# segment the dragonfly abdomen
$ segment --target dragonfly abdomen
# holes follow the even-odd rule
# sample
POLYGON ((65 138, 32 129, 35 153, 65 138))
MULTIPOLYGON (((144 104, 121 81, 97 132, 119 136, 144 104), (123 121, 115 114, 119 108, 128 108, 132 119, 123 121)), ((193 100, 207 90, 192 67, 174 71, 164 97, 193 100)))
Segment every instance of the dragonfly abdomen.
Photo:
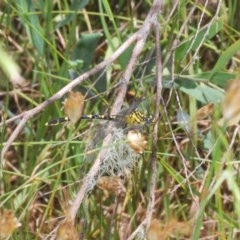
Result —
MULTIPOLYGON (((129 114, 123 115, 101 115, 97 114, 89 115, 82 115, 80 119, 91 120, 97 119, 102 120, 108 120, 115 121, 124 122, 128 125, 139 125, 150 124, 152 121, 152 116, 151 116, 147 118, 143 113, 138 110, 135 110, 129 114)), ((71 120, 67 117, 62 117, 64 118, 53 119, 46 123, 47 126, 52 125, 57 125, 65 122, 69 122, 71 120)))
POLYGON ((117 118, 117 116, 113 115, 104 115, 94 114, 92 115, 83 115, 82 114, 81 119, 89 119, 91 120, 98 119, 102 120, 100 119, 105 120, 116 120, 117 118))

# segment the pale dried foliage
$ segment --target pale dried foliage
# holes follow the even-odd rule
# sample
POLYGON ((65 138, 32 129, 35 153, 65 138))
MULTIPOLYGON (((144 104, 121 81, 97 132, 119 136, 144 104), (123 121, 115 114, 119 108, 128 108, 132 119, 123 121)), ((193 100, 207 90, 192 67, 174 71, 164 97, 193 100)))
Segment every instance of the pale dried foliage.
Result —
POLYGON ((146 148, 147 146, 147 140, 146 142, 145 138, 142 133, 138 131, 130 130, 127 134, 127 139, 130 146, 136 153, 142 154, 146 148))
POLYGON ((123 180, 120 177, 116 176, 103 176, 99 178, 97 182, 97 185, 100 189, 108 191, 110 194, 117 195, 121 194, 126 192, 126 189, 123 184, 123 180))
POLYGON ((60 224, 57 230, 56 239, 59 240, 80 240, 80 235, 78 231, 76 229, 74 225, 74 223, 70 218, 66 217, 60 224))
POLYGON ((72 124, 74 124, 81 118, 84 106, 84 97, 81 92, 75 92, 71 91, 69 94, 68 98, 65 100, 64 105, 64 112, 65 114, 69 119, 72 124))
POLYGON ((190 222, 180 222, 175 219, 171 219, 167 224, 161 224, 159 220, 155 219, 153 219, 147 231, 147 240, 164 240, 170 238, 168 237, 178 236, 176 237, 183 236, 188 236, 190 235, 192 231, 192 227, 190 222))
POLYGON ((214 110, 214 104, 212 103, 205 105, 199 109, 198 108, 197 115, 197 120, 202 120, 207 118, 211 116, 214 110))
MULTIPOLYGON (((223 117, 228 127, 236 124, 238 124, 238 123, 240 119, 240 79, 237 79, 235 80, 230 81, 226 91, 226 95, 223 101, 222 105, 222 109, 223 117)), ((221 125, 223 124, 223 120, 220 120, 219 123, 221 125)))
POLYGON ((3 210, 0 214, 0 238, 1 240, 6 239, 13 234, 13 233, 17 228, 21 226, 21 224, 15 216, 13 212, 10 210, 3 210))

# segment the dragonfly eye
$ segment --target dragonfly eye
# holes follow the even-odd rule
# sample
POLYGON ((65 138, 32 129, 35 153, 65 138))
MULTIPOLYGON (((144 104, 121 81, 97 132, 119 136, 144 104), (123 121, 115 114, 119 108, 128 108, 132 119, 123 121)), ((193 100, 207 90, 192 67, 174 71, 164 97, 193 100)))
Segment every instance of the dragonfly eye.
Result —
POLYGON ((153 123, 154 117, 151 115, 149 115, 146 119, 146 121, 145 121, 147 125, 149 125, 153 123))

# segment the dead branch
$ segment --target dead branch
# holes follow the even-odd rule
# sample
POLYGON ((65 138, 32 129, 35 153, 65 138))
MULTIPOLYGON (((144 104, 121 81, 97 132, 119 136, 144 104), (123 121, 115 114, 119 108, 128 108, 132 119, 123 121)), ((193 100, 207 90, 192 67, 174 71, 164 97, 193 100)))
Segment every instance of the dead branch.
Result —
MULTIPOLYGON (((113 114, 119 111, 121 107, 126 94, 128 84, 130 80, 135 65, 137 61, 138 56, 140 55, 146 40, 150 32, 152 26, 158 24, 158 20, 157 16, 159 12, 161 4, 161 0, 155 0, 151 9, 141 29, 137 32, 138 38, 130 60, 125 71, 124 71, 122 79, 124 80, 123 84, 121 85, 116 99, 113 105, 112 114, 113 114)), ((107 131, 107 135, 103 141, 103 147, 84 181, 82 186, 77 195, 74 201, 70 210, 70 214, 73 219, 75 219, 78 210, 81 204, 87 193, 88 185, 97 173, 101 164, 104 160, 105 155, 107 150, 106 147, 110 144, 111 140, 111 131, 112 125, 109 125, 107 131)))

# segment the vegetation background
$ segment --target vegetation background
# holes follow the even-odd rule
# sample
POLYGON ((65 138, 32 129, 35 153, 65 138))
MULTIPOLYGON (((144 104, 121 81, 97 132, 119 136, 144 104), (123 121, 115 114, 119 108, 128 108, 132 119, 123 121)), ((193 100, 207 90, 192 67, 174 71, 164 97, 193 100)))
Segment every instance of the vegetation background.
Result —
MULTIPOLYGON (((145 115, 155 114, 156 98, 156 64, 161 65, 162 91, 162 100, 159 108, 160 116, 156 122, 158 128, 157 145, 153 143, 153 125, 146 128, 145 133, 148 145, 144 152, 122 178, 118 176, 107 178, 104 186, 96 187, 94 182, 91 190, 82 203, 74 220, 66 221, 62 231, 58 231, 58 239, 131 239, 135 238, 143 239, 240 239, 239 145, 239 131, 236 126, 222 127, 217 124, 221 116, 221 102, 224 98, 224 90, 228 83, 239 76, 240 23, 239 18, 240 4, 238 0, 213 1, 202 0, 156 1, 162 3, 158 16, 160 34, 161 60, 156 58, 156 36, 154 31, 150 32, 132 72, 125 99, 125 105, 131 105, 132 100, 147 97, 140 106, 145 115), (149 188, 153 182, 155 190, 153 195, 149 188), (144 222, 150 216, 152 220, 144 222), (152 157, 155 150, 156 158, 152 157)), ((79 0, 65 1, 34 1, 22 0, 16 1, 6 0, 0 2, 0 56, 0 79, 1 149, 5 146, 27 110, 31 110, 65 87, 69 83, 113 55, 120 46, 142 27, 150 10, 154 3, 148 0, 136 1, 79 0)), ((86 147, 92 140, 102 125, 101 121, 81 121, 75 128, 64 125, 49 127, 44 124, 51 119, 63 116, 62 103, 65 96, 32 116, 1 159, 0 177, 1 181, 0 207, 2 220, 7 208, 15 215, 22 226, 15 230, 17 224, 15 220, 10 230, 1 221, 0 236, 3 240, 9 233, 11 239, 50 239, 52 231, 68 218, 68 211, 95 159, 85 160, 86 147)), ((85 96, 84 114, 109 113, 123 79, 122 74, 130 61, 134 47, 134 42, 115 60, 102 70, 89 77, 72 90, 82 92, 85 96)), ((239 90, 227 108, 239 108, 240 95, 239 90)), ((93 151, 99 151, 103 148, 100 143, 93 151)))

